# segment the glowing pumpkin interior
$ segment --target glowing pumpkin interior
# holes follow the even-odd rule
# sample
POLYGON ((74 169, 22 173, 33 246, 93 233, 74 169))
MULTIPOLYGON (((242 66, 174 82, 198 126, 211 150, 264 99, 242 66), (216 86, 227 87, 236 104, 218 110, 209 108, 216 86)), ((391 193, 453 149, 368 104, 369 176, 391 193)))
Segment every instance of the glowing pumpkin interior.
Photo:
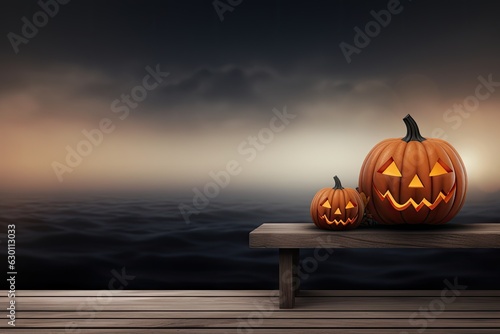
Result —
MULTIPOLYGON (((380 191, 376 186, 374 187, 377 195, 379 196, 381 200, 388 200, 396 210, 401 211, 406 209, 411 206, 418 212, 425 206, 432 210, 436 208, 442 200, 446 203, 453 197, 456 186, 454 183, 451 190, 447 192, 440 191, 437 196, 433 199, 422 198, 420 201, 410 197, 405 203, 400 203, 395 199, 390 190, 386 190, 385 192, 380 191)), ((411 178, 411 180, 406 187, 416 189, 425 188, 421 178, 426 177, 432 178, 437 177, 451 173, 453 173, 453 171, 445 162, 438 158, 428 175, 419 176, 416 172, 411 178)), ((402 178, 403 175, 392 157, 378 169, 378 173, 389 177, 402 178)))

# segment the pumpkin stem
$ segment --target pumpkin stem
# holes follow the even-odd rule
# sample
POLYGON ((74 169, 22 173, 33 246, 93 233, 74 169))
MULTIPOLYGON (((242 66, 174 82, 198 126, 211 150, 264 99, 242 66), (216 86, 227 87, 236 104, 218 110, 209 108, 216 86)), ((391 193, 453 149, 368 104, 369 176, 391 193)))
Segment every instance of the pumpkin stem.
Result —
POLYGON ((427 139, 425 138, 420 134, 418 126, 416 122, 411 116, 409 113, 407 116, 403 118, 403 120, 407 128, 407 133, 405 137, 401 139, 406 142, 413 141, 417 141, 421 142, 427 139))
POLYGON ((345 189, 342 186, 341 182, 337 175, 335 175, 334 178, 335 184, 333 188, 334 189, 338 190, 345 189))

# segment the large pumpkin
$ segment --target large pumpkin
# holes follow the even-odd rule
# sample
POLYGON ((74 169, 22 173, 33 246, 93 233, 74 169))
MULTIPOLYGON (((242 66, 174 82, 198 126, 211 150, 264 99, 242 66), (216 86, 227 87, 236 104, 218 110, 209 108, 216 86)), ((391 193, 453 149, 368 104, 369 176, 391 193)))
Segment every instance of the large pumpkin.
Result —
POLYGON ((416 121, 408 114, 404 119, 407 129, 407 133, 405 137, 384 140, 375 146, 368 154, 361 168, 359 179, 359 191, 365 193, 369 200, 366 208, 376 221, 382 224, 444 224, 457 214, 464 204, 467 185, 467 178, 464 164, 456 150, 446 141, 439 139, 421 137, 416 121))
POLYGON ((359 194, 355 189, 347 188, 343 188, 339 178, 334 176, 335 184, 333 188, 324 188, 318 191, 312 200, 310 210, 311 216, 316 226, 323 229, 340 230, 344 230, 356 228, 360 223, 363 217, 364 211, 364 204, 359 194))

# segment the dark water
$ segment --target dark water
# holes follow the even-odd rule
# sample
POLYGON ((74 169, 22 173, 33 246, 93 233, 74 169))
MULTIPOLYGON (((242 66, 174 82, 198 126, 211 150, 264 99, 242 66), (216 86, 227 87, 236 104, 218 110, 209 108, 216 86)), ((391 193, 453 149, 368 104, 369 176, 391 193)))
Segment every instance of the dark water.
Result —
MULTIPOLYGON (((17 289, 107 289, 114 270, 134 277, 124 281, 127 289, 274 289, 278 287, 277 270, 277 251, 252 249, 248 248, 248 233, 265 221, 309 221, 308 201, 304 200, 295 203, 236 199, 213 201, 200 215, 192 216, 192 224, 186 224, 179 212, 178 205, 181 201, 168 196, 100 196, 53 198, 46 196, 19 197, 3 196, 0 205, 1 258, 6 267, 6 240, 7 224, 16 224, 17 289)), ((472 289, 498 289, 500 250, 428 250, 336 250, 328 260, 321 262, 313 274, 303 281, 304 288, 331 289, 443 289, 443 279, 458 277, 458 281, 472 289)), ((453 222, 491 222, 500 220, 499 200, 494 199, 487 201, 469 202, 453 222)), ((312 255, 312 251, 302 251, 302 257, 312 255)), ((121 285, 114 281, 114 288, 121 285)))

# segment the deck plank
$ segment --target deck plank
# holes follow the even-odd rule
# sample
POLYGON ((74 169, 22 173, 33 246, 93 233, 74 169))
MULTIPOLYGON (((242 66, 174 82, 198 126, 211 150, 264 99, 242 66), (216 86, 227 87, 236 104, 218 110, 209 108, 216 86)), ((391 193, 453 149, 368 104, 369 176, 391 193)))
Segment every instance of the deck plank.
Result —
MULTIPOLYGON (((184 312, 215 310, 278 310, 280 305, 277 297, 185 297, 181 298, 173 297, 127 297, 104 299, 81 297, 62 298, 58 297, 20 297, 16 298, 17 311, 52 311, 75 310, 86 311, 90 310, 107 311, 153 310, 160 311, 186 311, 184 312)), ((374 298, 368 297, 318 297, 296 297, 296 308, 303 310, 320 310, 343 311, 353 310, 373 311, 396 310, 408 311, 427 306, 438 297, 378 297, 374 298)), ((458 296, 454 302, 446 305, 446 309, 452 311, 472 310, 485 311, 500 311, 499 298, 489 297, 462 297, 458 296)))
MULTIPOLYGON (((136 290, 119 292, 109 299, 95 299, 103 291, 35 291, 21 290, 16 292, 16 327, 14 331, 7 323, 7 312, 2 310, 0 316, 5 320, 0 323, 0 333, 83 333, 111 334, 144 333, 219 334, 229 333, 282 334, 314 333, 321 334, 339 333, 352 334, 384 333, 389 334, 416 333, 426 325, 426 334, 487 334, 500 333, 500 291, 484 291, 464 290, 452 301, 444 304, 443 310, 432 314, 420 311, 439 304, 442 291, 434 290, 326 291, 317 290, 301 291, 296 300, 296 308, 291 310, 279 309, 277 291, 224 291, 144 291, 136 290)), ((7 297, 0 297, 0 304, 6 305, 7 297)))
MULTIPOLYGON (((178 318, 193 319, 199 318, 203 319, 220 318, 245 318, 253 316, 253 311, 207 311, 189 312, 167 311, 143 311, 139 310, 134 312, 126 311, 86 311, 82 312, 68 311, 24 311, 19 314, 18 319, 119 319, 123 318, 132 319, 153 319, 157 318, 162 319, 174 319, 178 318)), ((277 310, 266 313, 266 318, 280 319, 307 318, 353 319, 364 318, 366 319, 381 318, 407 319, 414 315, 415 311, 401 311, 397 310, 389 311, 328 311, 308 310, 302 311, 277 310)), ((486 317, 494 319, 500 318, 500 311, 445 311, 435 315, 433 317, 450 319, 461 318, 467 318, 471 319, 476 318, 482 319, 486 317)), ((1 312, 0 317, 5 318, 7 312, 1 312)))
MULTIPOLYGON (((159 297, 166 296, 185 297, 222 296, 227 297, 232 296, 251 297, 256 296, 265 297, 278 294, 279 290, 115 290, 111 291, 105 290, 20 290, 16 292, 16 296, 21 297, 95 297, 101 295, 104 291, 109 293, 114 297, 159 297)), ((305 290, 298 293, 301 297, 312 296, 363 296, 367 297, 394 296, 404 296, 435 297, 440 296, 442 290, 305 290)), ((473 296, 477 297, 486 296, 500 296, 500 290, 461 290, 461 296, 473 296)), ((8 292, 5 290, 0 290, 0 296, 5 296, 8 292)))
MULTIPOLYGON (((73 333, 90 334, 168 334, 172 333, 179 334, 230 334, 241 333, 264 334, 332 334, 336 333, 349 334, 376 334, 380 333, 387 334, 411 334, 420 332, 413 329, 402 328, 396 329, 382 329, 384 330, 370 328, 348 329, 344 329, 334 332, 329 328, 281 328, 275 329, 257 328, 244 329, 240 331, 234 328, 211 328, 198 329, 194 328, 186 329, 171 329, 167 328, 145 329, 128 329, 124 328, 102 329, 79 329, 73 333)), ((485 329, 453 329, 452 333, 449 328, 439 329, 428 328, 422 333, 429 334, 499 334, 499 328, 485 329)), ((37 329, 35 333, 46 334, 65 334, 72 333, 70 329, 37 329)), ((25 329, 19 328, 12 332, 18 334, 33 334, 33 328, 25 329)))
MULTIPOLYGON (((16 327, 40 327, 63 328, 74 325, 80 328, 104 328, 109 327, 132 328, 150 328, 154 327, 169 328, 236 328, 244 326, 248 323, 246 319, 225 318, 209 319, 191 319, 180 318, 176 319, 93 319, 89 321, 78 319, 21 319, 16 323, 16 327)), ((260 319, 251 319, 252 323, 260 327, 269 328, 281 328, 285 327, 300 328, 372 328, 414 328, 408 319, 396 319, 392 318, 378 319, 365 319, 361 318, 353 319, 337 319, 313 318, 302 319, 298 318, 278 319, 258 318, 260 319)), ((428 323, 428 327, 437 328, 500 328, 500 319, 448 319, 436 319, 428 323)), ((420 324, 415 327, 421 328, 420 324)))

